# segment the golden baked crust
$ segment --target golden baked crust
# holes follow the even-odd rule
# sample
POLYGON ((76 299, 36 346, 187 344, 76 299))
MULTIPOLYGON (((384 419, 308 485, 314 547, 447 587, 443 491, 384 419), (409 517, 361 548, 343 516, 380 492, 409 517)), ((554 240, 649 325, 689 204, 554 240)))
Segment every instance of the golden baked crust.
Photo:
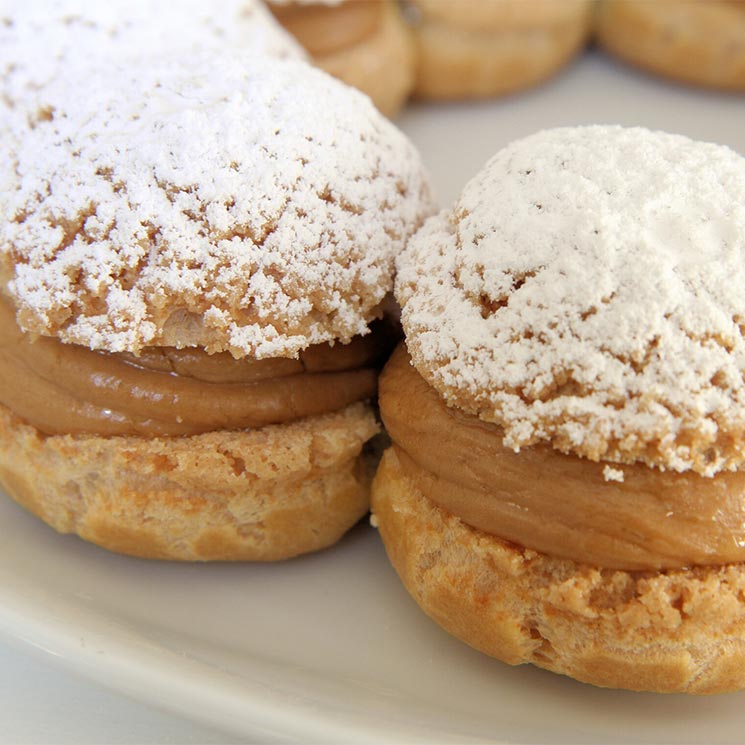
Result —
POLYGON ((628 62, 658 74, 689 83, 731 90, 745 90, 745 3, 717 0, 694 2, 687 0, 659 0, 652 2, 641 0, 603 0, 598 6, 595 21, 595 34, 601 46, 628 62))
POLYGON ((414 49, 411 35, 396 4, 387 0, 384 5, 382 22, 376 33, 359 43, 332 53, 316 57, 313 61, 325 71, 370 96, 379 111, 389 117, 395 116, 406 101, 414 85, 414 49))
POLYGON ((370 405, 357 402, 338 412, 250 431, 218 432, 179 438, 106 437, 61 435, 46 437, 14 416, 8 409, 0 406, 0 483, 13 498, 61 533, 72 533, 113 551, 148 558, 188 560, 278 560, 323 548, 336 542, 367 510, 373 464, 363 451, 364 445, 379 429, 370 405))
POLYGON ((462 22, 456 25, 438 16, 429 19, 426 14, 415 30, 417 61, 417 77, 414 92, 417 97, 429 99, 451 99, 471 97, 484 97, 513 92, 541 82, 556 72, 574 56, 584 44, 589 28, 589 6, 585 1, 566 6, 565 10, 571 8, 572 12, 561 17, 559 22, 552 23, 550 18, 537 25, 522 23, 510 24, 501 28, 465 26, 462 22))
POLYGON ((479 650, 513 665, 529 662, 595 685, 649 691, 706 694, 733 691, 745 686, 745 570, 741 564, 660 572, 633 572, 602 570, 523 549, 471 528, 434 505, 404 476, 394 452, 389 449, 384 456, 372 488, 373 509, 388 555, 407 588, 426 613, 449 632, 479 650))

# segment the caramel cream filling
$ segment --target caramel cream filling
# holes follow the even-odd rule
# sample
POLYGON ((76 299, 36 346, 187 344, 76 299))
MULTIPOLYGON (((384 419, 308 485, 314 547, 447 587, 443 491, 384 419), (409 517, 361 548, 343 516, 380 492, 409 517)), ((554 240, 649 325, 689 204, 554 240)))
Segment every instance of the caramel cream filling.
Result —
POLYGON ((140 355, 102 353, 42 336, 34 341, 17 327, 12 309, 0 301, 0 403, 45 434, 79 434, 159 436, 164 435, 191 435, 217 430, 255 428, 337 410, 349 404, 376 395, 377 372, 392 344, 393 334, 384 321, 374 325, 375 331, 346 345, 319 345, 308 348, 296 359, 235 359, 228 353, 209 355, 201 349, 148 348, 140 355))
POLYGON ((272 11, 277 19, 307 50, 313 57, 321 57, 358 44, 378 31, 383 19, 384 4, 379 0, 353 0, 337 5, 317 5, 291 4, 272 7, 272 11))
POLYGON ((712 478, 653 469, 641 464, 617 466, 625 474, 623 483, 603 479, 604 464, 558 453, 547 446, 533 446, 517 453, 503 446, 501 429, 447 406, 436 391, 411 366, 408 352, 400 344, 378 381, 382 417, 404 470, 426 497, 468 524, 487 533, 555 557, 601 567, 629 570, 654 570, 695 565, 713 565, 745 561, 745 472, 723 472, 712 478))

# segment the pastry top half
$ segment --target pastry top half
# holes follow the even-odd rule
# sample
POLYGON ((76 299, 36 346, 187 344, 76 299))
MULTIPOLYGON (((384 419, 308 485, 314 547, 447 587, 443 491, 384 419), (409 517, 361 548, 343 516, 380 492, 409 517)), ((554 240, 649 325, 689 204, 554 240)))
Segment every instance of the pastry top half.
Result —
POLYGON ((398 261, 397 297, 402 306, 402 320, 414 366, 450 405, 501 427, 506 446, 516 449, 545 441, 559 451, 597 460, 647 465, 705 475, 742 468, 745 450, 745 158, 725 147, 638 128, 594 126, 548 130, 511 144, 497 154, 467 186, 452 208, 427 220, 398 261))
POLYGON ((44 89, 44 104, 21 141, 13 167, 18 177, 7 196, 9 217, 0 232, 0 272, 22 330, 103 351, 137 353, 148 346, 203 347, 209 352, 229 351, 236 357, 294 357, 306 347, 329 341, 345 342, 366 331, 393 285, 393 259, 432 208, 427 178, 415 148, 365 97, 302 62, 210 53, 181 62, 155 60, 144 66, 110 65, 85 80, 62 79, 44 89))

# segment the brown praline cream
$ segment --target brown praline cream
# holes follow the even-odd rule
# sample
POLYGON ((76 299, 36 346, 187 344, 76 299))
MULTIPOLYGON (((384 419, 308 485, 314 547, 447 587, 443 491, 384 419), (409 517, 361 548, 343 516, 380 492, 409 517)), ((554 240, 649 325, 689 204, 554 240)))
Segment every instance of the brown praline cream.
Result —
POLYGON ((99 352, 46 337, 32 339, 18 328, 11 307, 0 301, 0 403, 45 435, 64 434, 131 435, 149 436, 198 434, 211 431, 256 428, 339 410, 350 403, 375 396, 378 370, 394 342, 395 334, 387 322, 376 322, 368 336, 354 338, 349 344, 323 344, 309 347, 296 359, 235 359, 229 353, 209 354, 198 348, 179 349, 162 347, 147 348, 139 355, 99 352))
POLYGON ((381 414, 403 469, 429 499, 474 528, 548 555, 600 567, 630 570, 655 570, 696 565, 716 565, 745 561, 745 472, 723 472, 710 479, 694 473, 663 471, 639 464, 615 466, 625 474, 623 482, 604 480, 604 464, 560 453, 547 446, 533 446, 516 452, 503 446, 501 428, 447 406, 436 391, 417 373, 403 344, 397 348, 378 381, 381 414))
POLYGON ((277 20, 314 56, 323 56, 357 44, 376 33, 382 23, 384 7, 382 0, 354 0, 335 5, 290 3, 286 5, 274 5, 270 6, 277 20))

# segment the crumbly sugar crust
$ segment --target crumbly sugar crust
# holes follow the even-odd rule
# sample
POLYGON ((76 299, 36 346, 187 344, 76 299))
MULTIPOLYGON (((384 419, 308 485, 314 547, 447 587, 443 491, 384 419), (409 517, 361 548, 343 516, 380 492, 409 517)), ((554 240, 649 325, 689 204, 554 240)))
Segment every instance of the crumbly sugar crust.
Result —
POLYGON ((0 0, 0 96, 6 104, 23 107, 27 100, 33 105, 34 93, 62 75, 85 74, 99 61, 124 58, 137 62, 144 55, 162 53, 187 57, 192 52, 202 49, 229 48, 246 52, 289 58, 304 58, 304 52, 291 36, 283 30, 259 0, 221 0, 207 4, 201 0, 180 0, 176 3, 156 0, 36 0, 21 3, 16 0, 0 0))
MULTIPOLYGON (((85 80, 99 66, 113 60, 129 61, 135 66, 143 64, 143 59, 165 54, 187 60, 197 51, 231 49, 247 54, 306 59, 305 51, 276 21, 259 0, 220 0, 210 3, 194 0, 167 1, 157 0, 33 0, 0 0, 0 137, 4 155, 15 153, 34 113, 46 108, 44 89, 62 77, 85 80)), ((9 215, 8 185, 16 179, 14 157, 2 157, 0 161, 0 216, 9 215)))
POLYGON ((452 404, 504 428, 505 444, 516 449, 546 440, 559 450, 598 460, 636 462, 708 475, 739 467, 745 459, 745 207, 745 159, 728 148, 640 128, 595 126, 545 131, 507 146, 468 184, 454 206, 427 221, 398 260, 397 297, 402 306, 402 320, 415 367, 452 404))
POLYGON ((43 90, 46 104, 20 146, 15 167, 20 182, 8 197, 11 218, 0 229, 0 271, 10 278, 8 286, 22 329, 100 350, 134 352, 151 345, 195 346, 256 357, 293 356, 309 345, 363 335, 392 285, 394 257, 431 209, 426 175, 413 145, 374 109, 370 100, 303 62, 211 53, 182 62, 153 61, 146 65, 111 65, 86 79, 61 80, 43 90))

